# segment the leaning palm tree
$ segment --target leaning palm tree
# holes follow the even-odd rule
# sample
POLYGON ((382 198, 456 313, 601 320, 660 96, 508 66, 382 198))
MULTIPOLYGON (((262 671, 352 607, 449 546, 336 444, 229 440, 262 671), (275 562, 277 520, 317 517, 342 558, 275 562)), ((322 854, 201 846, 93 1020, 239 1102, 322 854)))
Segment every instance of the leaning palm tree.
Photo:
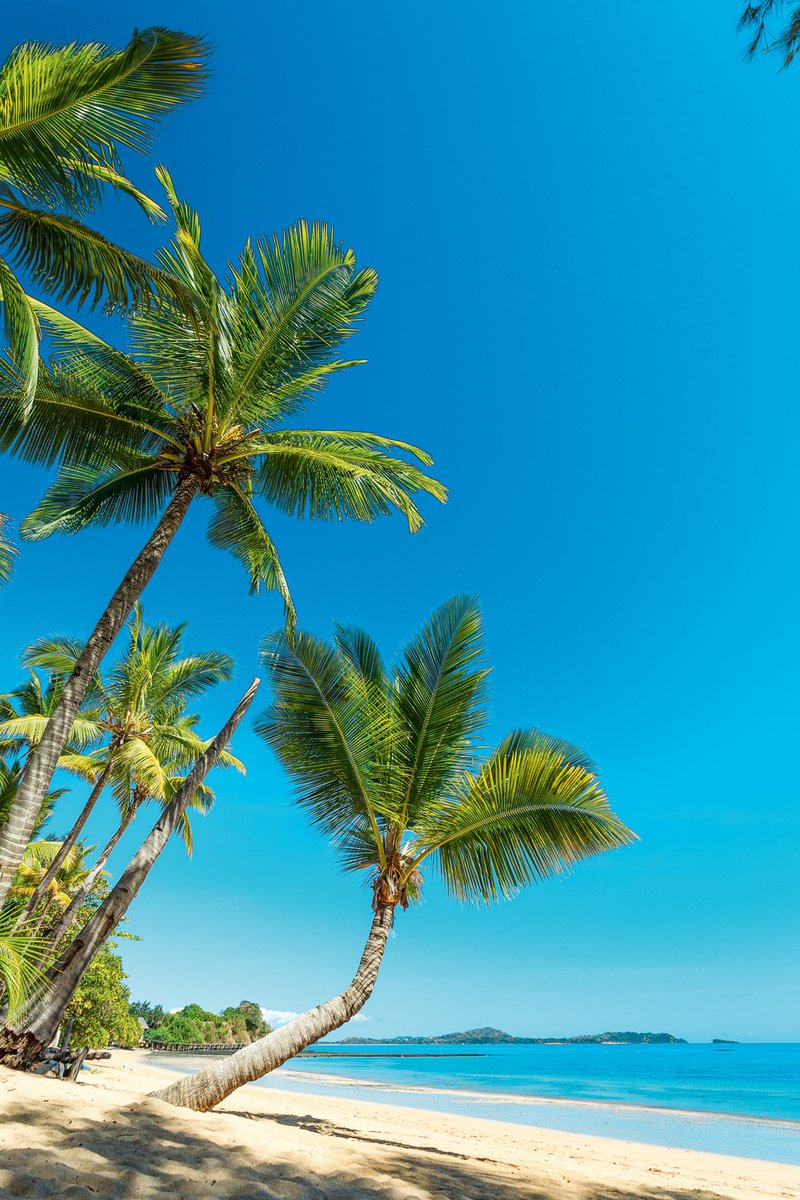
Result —
POLYGON ((377 285, 373 269, 357 270, 354 253, 337 243, 329 226, 301 222, 281 235, 246 246, 225 284, 202 256, 198 215, 177 197, 168 174, 160 172, 177 227, 175 242, 158 256, 164 269, 193 296, 192 319, 168 304, 136 314, 130 320, 132 357, 124 355, 73 322, 38 303, 34 305, 52 337, 56 359, 42 371, 30 416, 23 426, 15 422, 13 380, 0 397, 0 444, 34 463, 62 462, 57 478, 22 529, 29 538, 76 531, 94 525, 161 518, 118 587, 88 641, 26 772, 14 817, 0 833, 0 897, 28 839, 28 826, 48 785, 87 684, 196 498, 207 498, 212 506, 209 540, 238 559, 246 569, 252 591, 275 588, 282 595, 291 624, 295 612, 278 555, 255 502, 260 499, 295 517, 367 521, 399 509, 414 532, 423 524, 414 496, 421 491, 445 500, 445 489, 402 455, 430 464, 430 457, 413 446, 370 433, 285 429, 283 423, 335 374, 354 364, 333 357, 337 348, 353 332, 377 285))
POLYGON ((363 631, 338 629, 333 647, 305 633, 293 640, 280 633, 267 640, 264 661, 275 699, 256 727, 297 782, 297 800, 335 849, 345 869, 367 874, 371 885, 372 923, 356 975, 346 990, 227 1059, 156 1093, 161 1099, 206 1112, 241 1085, 265 1075, 357 1014, 371 994, 397 909, 419 900, 428 868, 437 871, 450 895, 461 901, 492 902, 564 870, 585 858, 628 843, 634 837, 611 810, 594 768, 585 755, 567 743, 534 730, 512 733, 487 757, 480 753, 486 672, 480 660, 482 629, 477 600, 464 597, 445 603, 409 643, 394 670, 387 670, 373 641, 363 631))
MULTIPOLYGON (((20 915, 22 921, 32 913, 71 851, 107 785, 114 788, 123 818, 112 844, 104 849, 103 864, 130 824, 142 800, 153 799, 167 802, 171 779, 180 768, 188 768, 206 746, 194 728, 198 718, 186 712, 189 703, 232 676, 233 659, 217 650, 185 655, 182 644, 186 625, 146 624, 141 606, 137 604, 128 625, 125 648, 105 679, 99 672, 89 690, 90 706, 78 714, 69 737, 82 748, 60 756, 60 766, 93 779, 90 794, 54 860, 20 915), (104 738, 104 744, 89 755, 82 751, 90 741, 104 738), (140 799, 129 804, 131 792, 140 799)), ((83 645, 71 637, 42 638, 23 651, 23 663, 32 669, 30 683, 16 694, 24 714, 0 721, 0 744, 16 737, 35 747, 39 743, 56 698, 81 657, 83 645), (42 693, 38 677, 32 668, 48 670, 50 686, 42 693)), ((238 761, 225 751, 220 763, 243 769, 238 761)))
POLYGON ((131 196, 151 219, 164 219, 160 206, 136 188, 123 171, 120 150, 146 151, 154 123, 173 107, 198 95, 205 79, 208 51, 202 39, 154 26, 136 33, 124 51, 114 51, 97 43, 56 47, 36 42, 17 46, 0 69, 0 249, 0 285, 10 366, 18 378, 24 410, 35 396, 40 328, 36 313, 16 273, 21 268, 41 287, 61 300, 97 303, 103 299, 109 311, 123 311, 131 305, 177 298, 174 281, 154 264, 120 248, 83 223, 108 188, 131 196))

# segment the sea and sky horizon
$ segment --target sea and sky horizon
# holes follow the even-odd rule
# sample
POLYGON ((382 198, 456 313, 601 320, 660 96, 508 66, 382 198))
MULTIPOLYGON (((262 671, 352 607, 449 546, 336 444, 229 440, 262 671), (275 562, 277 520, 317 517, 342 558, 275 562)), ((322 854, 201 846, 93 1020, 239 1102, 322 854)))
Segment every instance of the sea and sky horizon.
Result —
MULTIPOLYGON (((309 427, 373 430, 429 449, 451 500, 423 504, 426 527, 412 538, 399 517, 356 528, 268 518, 305 628, 327 638, 335 623, 364 625, 389 656, 450 595, 477 592, 483 608, 491 686, 487 743, 532 724, 581 745, 597 762, 613 808, 640 839, 495 908, 461 908, 430 874, 421 907, 398 913, 375 993, 360 1018, 338 1036, 431 1035, 491 1024, 516 1036, 572 1036, 609 1030, 666 1031, 691 1042, 800 1043, 800 893, 796 881, 800 819, 794 763, 797 740, 798 609, 797 363, 800 64, 786 72, 741 62, 734 3, 693 4, 592 6, 460 5, 310 5, 299 34, 297 6, 144 0, 134 10, 90 0, 75 7, 48 2, 7 12, 2 32, 5 52, 21 40, 128 42, 134 25, 162 24, 208 35, 216 47, 208 94, 166 121, 154 153, 201 215, 206 249, 221 273, 249 236, 282 229, 300 216, 323 219, 381 276, 380 292, 347 352, 369 362, 333 383, 304 417, 309 427)), ((212 1011, 252 998, 277 1025, 338 992, 355 970, 371 916, 369 889, 339 871, 329 850, 294 805, 288 778, 248 725, 233 743, 249 774, 217 776, 214 812, 195 823, 195 857, 169 846, 131 910, 122 952, 133 996, 173 1010, 193 1001, 212 1011)), ((143 598, 147 619, 188 623, 185 646, 233 653, 237 677, 203 701, 201 732, 212 735, 258 667, 258 643, 283 620, 275 596, 248 597, 240 565, 204 544, 207 511, 198 504, 143 598)), ((26 643, 49 631, 85 636, 147 530, 117 527, 25 545, 12 583, 0 593, 0 653, 8 667, 26 643)), ((4 459, 4 505, 18 524, 40 496, 45 473, 4 459)), ((120 200, 102 211, 102 230, 146 254, 160 235, 120 200)), ((90 844, 110 833, 111 813, 88 826, 90 844)), ((155 190, 144 163, 131 164, 137 184, 155 190)), ((64 829, 81 799, 78 788, 64 804, 64 829)))

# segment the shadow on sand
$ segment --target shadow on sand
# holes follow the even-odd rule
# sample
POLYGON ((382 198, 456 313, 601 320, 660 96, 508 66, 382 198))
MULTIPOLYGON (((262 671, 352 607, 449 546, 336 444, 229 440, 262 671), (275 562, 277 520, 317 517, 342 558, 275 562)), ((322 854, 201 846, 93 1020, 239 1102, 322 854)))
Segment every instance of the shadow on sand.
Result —
POLYGON ((561 1196, 574 1200, 721 1200, 721 1194, 665 1186, 625 1189, 587 1187, 567 1180, 554 1191, 528 1178, 510 1178, 508 1168, 487 1159, 465 1159, 453 1152, 417 1148, 391 1136, 381 1138, 310 1116, 227 1114, 249 1117, 261 1126, 287 1126, 350 1142, 350 1153, 345 1170, 315 1159, 313 1149, 301 1154, 295 1147, 262 1162, 232 1137, 229 1124, 213 1130, 214 1113, 205 1116, 197 1133, 187 1130, 184 1117, 172 1119, 167 1105, 145 1100, 137 1109, 113 1111, 103 1123, 86 1121, 79 1109, 59 1108, 64 1123, 55 1128, 50 1107, 18 1102, 9 1115, 25 1127, 26 1135, 16 1146, 5 1141, 0 1159, 0 1197, 64 1200, 148 1200, 152 1197, 170 1197, 174 1200, 389 1200, 556 1200, 561 1196))

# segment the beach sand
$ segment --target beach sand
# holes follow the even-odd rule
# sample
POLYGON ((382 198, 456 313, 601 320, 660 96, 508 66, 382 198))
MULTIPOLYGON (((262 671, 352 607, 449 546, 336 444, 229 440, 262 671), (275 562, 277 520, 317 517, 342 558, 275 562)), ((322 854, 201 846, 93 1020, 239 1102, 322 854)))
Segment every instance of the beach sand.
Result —
POLYGON ((176 1200, 418 1200, 678 1200, 771 1200, 800 1197, 800 1168, 753 1160, 663 1148, 337 1098, 308 1096, 250 1087, 239 1090, 214 1112, 199 1114, 147 1098, 145 1093, 175 1076, 149 1065, 146 1053, 115 1051, 110 1062, 93 1064, 76 1085, 0 1069, 0 1197, 51 1197, 63 1200, 170 1197, 176 1200))

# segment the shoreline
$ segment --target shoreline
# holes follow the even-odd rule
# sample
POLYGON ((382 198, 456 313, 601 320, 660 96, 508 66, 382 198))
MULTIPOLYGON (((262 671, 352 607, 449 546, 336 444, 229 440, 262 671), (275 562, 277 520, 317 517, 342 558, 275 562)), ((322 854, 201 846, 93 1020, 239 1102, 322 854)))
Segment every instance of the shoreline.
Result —
POLYGON ((501 1121, 410 1109, 377 1102, 308 1095, 247 1085, 212 1112, 203 1114, 169 1106, 146 1095, 174 1076, 173 1071, 151 1065, 145 1052, 114 1052, 111 1062, 96 1063, 76 1084, 0 1069, 0 1187, 25 1196, 148 1200, 169 1194, 173 1200, 210 1196, 224 1200, 353 1200, 437 1200, 444 1195, 466 1200, 586 1200, 613 1195, 622 1200, 781 1200, 800 1193, 800 1168, 779 1163, 656 1146, 593 1135, 573 1134, 501 1121))
MULTIPOLYGON (((361 1088, 367 1090, 380 1090, 392 1093, 449 1096, 493 1103, 536 1107, 541 1106, 611 1109, 626 1112, 692 1118, 727 1120, 785 1127, 800 1134, 800 1120, 789 1118, 702 1109, 692 1109, 614 1100, 582 1099, 574 1097, 547 1096, 505 1091, 471 1089, 360 1079, 353 1076, 300 1071, 283 1066, 281 1077, 288 1077, 293 1081, 325 1087, 361 1088)), ((175 1057, 176 1067, 165 1068, 187 1074, 189 1070, 177 1067, 177 1063, 192 1056, 178 1053, 175 1057)), ((160 1059, 168 1056, 170 1052, 144 1051, 144 1053, 160 1059)))

